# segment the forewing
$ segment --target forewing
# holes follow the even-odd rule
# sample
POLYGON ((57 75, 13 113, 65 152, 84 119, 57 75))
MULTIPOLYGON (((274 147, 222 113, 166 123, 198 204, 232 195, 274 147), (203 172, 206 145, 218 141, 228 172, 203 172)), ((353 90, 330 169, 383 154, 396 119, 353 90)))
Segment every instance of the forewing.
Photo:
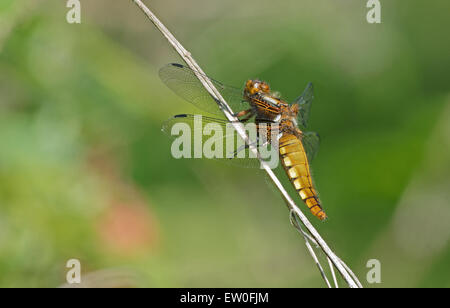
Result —
MULTIPOLYGON (((172 63, 166 65, 160 69, 159 74, 161 79, 171 90, 184 99, 201 109, 209 113, 217 115, 223 115, 223 114, 218 105, 206 90, 196 76, 195 72, 189 68, 180 64, 172 63)), ((244 109, 248 109, 248 105, 243 100, 243 90, 233 87, 224 85, 220 82, 203 75, 201 75, 210 80, 221 94, 234 113, 236 113, 244 109)))
POLYGON ((308 124, 309 116, 312 102, 314 98, 314 94, 313 85, 312 83, 308 83, 308 84, 302 95, 296 99, 293 103, 294 104, 298 104, 299 108, 298 117, 297 115, 298 122, 303 128, 307 128, 308 124))

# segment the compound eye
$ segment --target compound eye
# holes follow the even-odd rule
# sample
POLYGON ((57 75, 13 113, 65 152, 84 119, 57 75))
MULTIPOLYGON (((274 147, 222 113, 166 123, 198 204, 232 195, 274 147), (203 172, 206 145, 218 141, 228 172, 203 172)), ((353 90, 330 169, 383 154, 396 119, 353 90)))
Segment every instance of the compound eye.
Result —
POLYGON ((246 93, 254 95, 253 94, 258 90, 255 87, 255 85, 253 81, 252 80, 248 80, 246 83, 245 87, 245 91, 246 93))

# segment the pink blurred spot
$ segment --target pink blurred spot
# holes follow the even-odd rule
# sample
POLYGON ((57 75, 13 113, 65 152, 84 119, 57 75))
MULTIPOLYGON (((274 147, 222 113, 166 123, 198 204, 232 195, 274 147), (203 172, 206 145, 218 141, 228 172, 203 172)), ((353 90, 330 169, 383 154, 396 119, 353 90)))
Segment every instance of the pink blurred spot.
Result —
POLYGON ((157 249, 159 238, 156 220, 148 208, 140 203, 123 203, 113 204, 99 220, 98 229, 101 241, 111 250, 117 254, 126 256, 146 253, 157 249))

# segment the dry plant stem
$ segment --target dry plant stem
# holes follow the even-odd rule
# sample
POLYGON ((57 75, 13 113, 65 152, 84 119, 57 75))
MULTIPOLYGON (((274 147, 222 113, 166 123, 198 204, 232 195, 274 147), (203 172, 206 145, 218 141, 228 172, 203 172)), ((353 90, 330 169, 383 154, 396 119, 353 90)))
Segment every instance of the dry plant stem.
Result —
MULTIPOLYGON (((331 284, 330 284, 328 279, 312 247, 311 246, 310 242, 315 243, 315 240, 307 233, 303 230, 300 223, 298 222, 297 217, 293 211, 291 211, 290 214, 290 221, 291 223, 298 231, 304 238, 305 242, 305 244, 309 252, 316 264, 323 279, 329 288, 332 288, 331 284)), ((317 244, 316 247, 318 247, 317 244)))
POLYGON ((332 274, 333 280, 336 288, 340 288, 339 287, 336 276, 333 265, 330 259, 327 256, 327 260, 329 264, 330 270, 332 274))
MULTIPOLYGON (((243 126, 233 114, 231 109, 223 98, 220 93, 208 79, 204 77, 206 75, 189 53, 178 41, 141 0, 132 0, 144 13, 164 36, 186 63, 194 72, 198 72, 197 77, 204 87, 219 106, 228 120, 230 121, 242 139, 248 144, 248 138, 243 126)), ((262 160, 255 146, 249 143, 251 151, 260 159, 262 168, 265 170, 280 192, 287 203, 290 210, 294 212, 298 216, 302 223, 336 268, 351 288, 358 288, 359 284, 347 270, 340 260, 329 247, 309 221, 294 202, 282 185, 281 183, 269 166, 262 160)))

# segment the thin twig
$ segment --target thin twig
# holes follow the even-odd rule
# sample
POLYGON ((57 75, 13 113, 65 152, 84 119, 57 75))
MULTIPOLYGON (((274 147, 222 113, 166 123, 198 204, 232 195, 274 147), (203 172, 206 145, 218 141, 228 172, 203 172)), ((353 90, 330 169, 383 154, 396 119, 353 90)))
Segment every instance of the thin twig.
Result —
POLYGON ((294 211, 290 211, 290 219, 291 225, 292 225, 304 236, 311 242, 315 245, 316 249, 320 247, 317 243, 314 238, 313 238, 301 228, 301 226, 298 222, 297 217, 294 211))
POLYGON ((334 269, 334 267, 330 259, 327 257, 328 262, 330 269, 333 279, 334 283, 336 288, 340 288, 339 287, 336 276, 334 269))
POLYGON ((248 142, 248 137, 242 125, 234 115, 231 109, 220 93, 206 76, 203 71, 191 55, 159 20, 141 0, 132 0, 144 13, 163 35, 186 63, 196 74, 197 77, 207 91, 220 107, 226 117, 232 124, 241 138, 248 144, 251 151, 261 161, 261 165, 280 192, 286 201, 290 211, 293 211, 298 216, 302 223, 326 255, 328 257, 347 283, 352 288, 358 288, 360 285, 355 278, 354 274, 349 272, 347 268, 330 248, 292 199, 267 163, 262 160, 255 146, 248 142))
POLYGON ((305 244, 307 247, 308 251, 312 257, 316 264, 322 277, 329 288, 331 288, 331 284, 329 282, 328 278, 327 278, 322 266, 321 265, 319 260, 310 244, 310 242, 316 243, 314 239, 307 233, 302 229, 301 224, 298 222, 296 213, 292 211, 290 213, 290 221, 291 223, 305 239, 305 244))

